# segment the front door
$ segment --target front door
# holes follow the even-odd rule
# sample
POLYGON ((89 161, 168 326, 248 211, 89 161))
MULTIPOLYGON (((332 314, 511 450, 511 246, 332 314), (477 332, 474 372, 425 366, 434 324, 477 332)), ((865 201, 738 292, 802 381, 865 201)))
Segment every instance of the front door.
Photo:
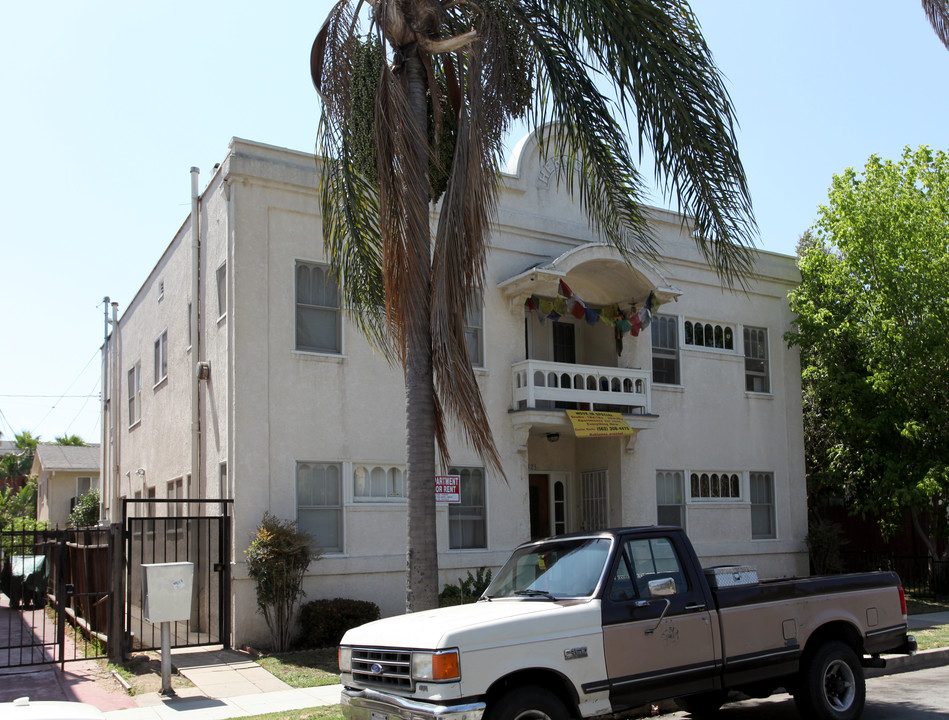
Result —
POLYGON ((529 479, 529 502, 531 539, 535 540, 550 537, 551 533, 549 506, 549 476, 545 474, 530 474, 529 479))
POLYGON ((622 550, 618 553, 610 584, 603 596, 603 632, 607 669, 614 712, 654 700, 716 689, 719 682, 712 621, 703 588, 693 581, 694 570, 686 567, 672 540, 666 536, 645 537, 638 535, 624 540, 622 550))

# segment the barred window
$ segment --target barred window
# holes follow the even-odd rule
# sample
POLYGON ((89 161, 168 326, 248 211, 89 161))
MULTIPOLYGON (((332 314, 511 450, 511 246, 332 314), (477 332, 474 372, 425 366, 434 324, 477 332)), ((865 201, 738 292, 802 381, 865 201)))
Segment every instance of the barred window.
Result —
POLYGON ((375 502, 404 501, 406 497, 406 491, 405 470, 403 466, 392 466, 359 464, 353 467, 353 495, 356 502, 375 502))

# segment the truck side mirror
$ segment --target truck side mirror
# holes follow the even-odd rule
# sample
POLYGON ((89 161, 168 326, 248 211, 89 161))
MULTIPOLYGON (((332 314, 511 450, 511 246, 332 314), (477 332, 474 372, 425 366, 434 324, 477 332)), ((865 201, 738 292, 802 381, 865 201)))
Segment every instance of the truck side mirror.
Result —
POLYGON ((649 581, 647 585, 650 597, 668 597, 676 594, 676 586, 674 578, 663 578, 649 581))

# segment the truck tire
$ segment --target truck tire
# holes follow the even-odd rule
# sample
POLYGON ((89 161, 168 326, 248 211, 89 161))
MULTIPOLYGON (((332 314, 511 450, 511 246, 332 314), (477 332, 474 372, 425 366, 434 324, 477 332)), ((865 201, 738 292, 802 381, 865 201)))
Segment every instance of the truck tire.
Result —
POLYGON ((701 718, 714 717, 725 702, 728 696, 728 690, 718 690, 680 697, 675 698, 675 702, 678 707, 684 711, 689 713, 696 718, 701 718))
POLYGON ((488 713, 489 720, 569 720, 568 712, 562 701, 552 693, 537 686, 527 686, 514 689, 503 695, 488 713))
POLYGON ((818 720, 855 720, 862 712, 866 698, 865 680, 862 666, 854 650, 844 642, 832 641, 819 646, 816 651, 803 661, 794 697, 795 702, 801 715, 806 718, 814 718, 818 720))

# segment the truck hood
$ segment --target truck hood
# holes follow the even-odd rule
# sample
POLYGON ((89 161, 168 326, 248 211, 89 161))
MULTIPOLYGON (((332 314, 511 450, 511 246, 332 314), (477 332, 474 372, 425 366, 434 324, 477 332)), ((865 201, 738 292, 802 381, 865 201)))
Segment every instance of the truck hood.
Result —
POLYGON ((570 634, 570 630, 589 631, 591 624, 598 627, 600 612, 599 601, 557 602, 529 599, 519 600, 505 599, 437 609, 382 619, 351 629, 344 636, 340 644, 367 647, 385 647, 431 649, 517 643, 520 638, 536 638, 554 631, 561 634, 570 634))

